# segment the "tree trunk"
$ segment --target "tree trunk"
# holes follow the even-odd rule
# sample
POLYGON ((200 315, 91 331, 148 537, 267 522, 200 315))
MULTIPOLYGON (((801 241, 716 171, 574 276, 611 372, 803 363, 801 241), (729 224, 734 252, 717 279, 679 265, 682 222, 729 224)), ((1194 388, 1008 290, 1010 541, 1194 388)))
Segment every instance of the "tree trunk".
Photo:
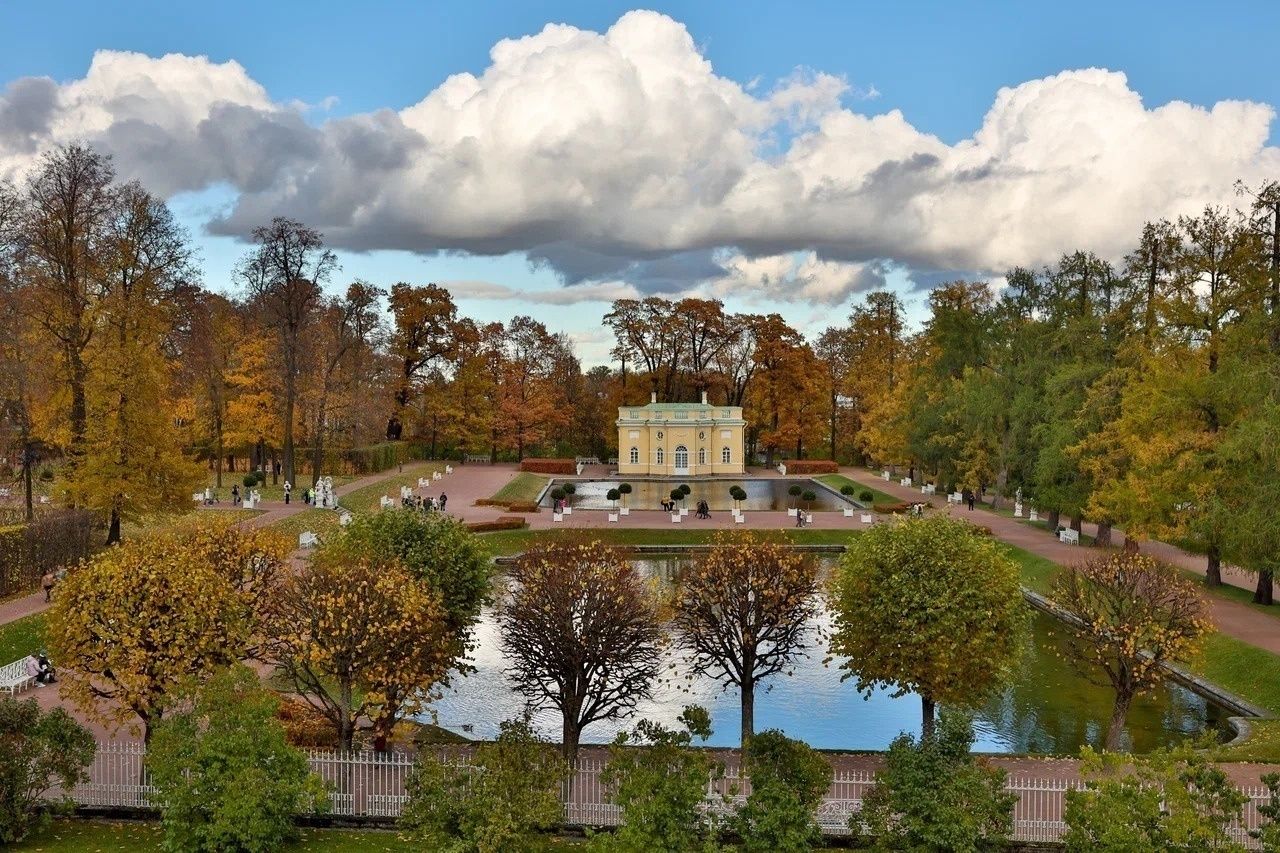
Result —
POLYGON ((24 513, 26 521, 31 522, 34 518, 33 470, 34 452, 28 442, 24 442, 23 459, 23 474, 25 513, 24 513))
POLYGON ((1206 553, 1206 585, 1210 587, 1217 587, 1222 585, 1221 568, 1221 557, 1219 549, 1216 545, 1210 545, 1206 553))
POLYGON ((1126 533, 1123 544, 1123 550, 1127 553, 1133 553, 1135 554, 1139 552, 1139 540, 1126 533))
POLYGON ((1081 514, 1076 514, 1071 517, 1070 525, 1070 529, 1080 534, 1083 520, 1081 514))
POLYGON ((1106 750, 1114 752, 1120 751, 1122 738, 1129 709, 1133 695, 1122 692, 1117 692, 1114 703, 1111 719, 1109 723, 1104 746, 1106 750))
POLYGON ((294 456, 294 442, 293 425, 296 400, 295 375, 296 369, 291 366, 286 380, 283 443, 283 464, 285 480, 292 483, 298 481, 295 475, 294 456))
POLYGON ((1059 510, 1055 509, 1050 509, 1046 515, 1046 527, 1052 532, 1056 533, 1058 527, 1059 527, 1061 515, 1059 510))
POLYGON ((1271 569, 1264 569, 1259 572, 1257 585, 1253 599, 1254 603, 1262 605, 1273 605, 1273 574, 1271 569))
POLYGON ((745 754, 750 739, 754 733, 754 682, 746 679, 741 687, 741 730, 740 745, 745 754))
POLYGON ((935 710, 936 704, 932 699, 922 695, 921 697, 922 719, 922 740, 932 738, 935 731, 935 710))
POLYGON ((1112 545, 1112 525, 1109 523, 1099 522, 1097 526, 1097 531, 1094 546, 1101 548, 1110 548, 1112 545))
POLYGON ((575 765, 579 749, 580 729, 575 720, 569 715, 564 715, 562 726, 562 756, 571 768, 575 765))

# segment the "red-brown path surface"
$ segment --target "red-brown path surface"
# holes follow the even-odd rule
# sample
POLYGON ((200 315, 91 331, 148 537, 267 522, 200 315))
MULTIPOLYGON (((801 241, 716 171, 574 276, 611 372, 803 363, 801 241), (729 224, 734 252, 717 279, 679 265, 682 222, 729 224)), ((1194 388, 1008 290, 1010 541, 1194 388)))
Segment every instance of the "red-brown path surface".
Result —
MULTIPOLYGON (((1005 542, 1065 566, 1087 559, 1092 555, 1092 548, 1061 543, 1049 531, 1022 521, 990 511, 985 507, 972 512, 954 505, 947 505, 946 511, 964 517, 972 517, 975 522, 990 528, 995 536, 1005 542)), ((1280 655, 1280 605, 1275 616, 1261 612, 1242 603, 1213 596, 1206 596, 1211 618, 1220 632, 1280 655)), ((865 469, 843 468, 840 472, 845 476, 898 498, 919 500, 923 497, 918 487, 903 487, 896 481, 887 482, 865 469)), ((1188 553, 1162 542, 1142 542, 1140 551, 1169 561, 1194 572, 1204 573, 1205 557, 1188 553)), ((1223 581, 1251 590, 1254 578, 1240 570, 1223 566, 1223 581)), ((1082 527, 1084 534, 1096 535, 1096 525, 1085 523, 1082 527)), ((945 495, 936 495, 933 503, 945 502, 945 495)), ((1124 532, 1116 530, 1113 534, 1119 542, 1124 532)))

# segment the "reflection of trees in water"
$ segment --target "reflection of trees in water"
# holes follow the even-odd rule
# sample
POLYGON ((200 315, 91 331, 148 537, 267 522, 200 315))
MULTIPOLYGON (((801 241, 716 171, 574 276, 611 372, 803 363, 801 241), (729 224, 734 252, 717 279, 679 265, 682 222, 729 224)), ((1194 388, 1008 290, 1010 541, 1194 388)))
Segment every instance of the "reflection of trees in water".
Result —
MULTIPOLYGON (((1034 616, 1024 652, 1016 668, 1009 688, 991 700, 980 710, 976 723, 979 731, 1015 752, 1074 753, 1083 743, 1101 747, 1113 698, 1110 688, 1095 684, 1077 674, 1064 659, 1064 644, 1060 633, 1068 629, 1049 616, 1038 611, 1034 616)), ((1125 735, 1125 747, 1142 753, 1172 741, 1171 733, 1193 734, 1201 731, 1207 719, 1211 726, 1219 725, 1222 714, 1202 698, 1181 687, 1169 684, 1134 701, 1125 735)))

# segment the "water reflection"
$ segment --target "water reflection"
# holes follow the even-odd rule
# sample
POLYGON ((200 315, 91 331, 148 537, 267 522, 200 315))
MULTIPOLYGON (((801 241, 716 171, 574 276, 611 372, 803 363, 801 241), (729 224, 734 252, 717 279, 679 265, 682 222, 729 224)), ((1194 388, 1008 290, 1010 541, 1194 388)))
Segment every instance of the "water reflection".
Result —
MULTIPOLYGON (((743 511, 781 511, 794 506, 802 506, 814 511, 836 511, 849 504, 839 496, 809 480, 697 480, 626 480, 634 489, 625 502, 633 509, 657 510, 673 489, 684 483, 690 486, 691 493, 684 503, 692 512, 699 500, 706 500, 712 511, 727 512, 735 506, 728 493, 731 486, 740 485, 747 494, 747 499, 739 504, 743 511), (793 484, 815 494, 815 501, 805 502, 789 494, 788 490, 793 484)), ((576 492, 571 502, 575 509, 610 509, 614 504, 607 499, 607 493, 625 480, 574 481, 576 492)), ((543 500, 543 506, 550 506, 552 501, 549 489, 543 500)))
MULTIPOLYGON (((1062 627, 1045 614, 1033 615, 1025 649, 1010 685, 978 712, 976 749, 993 752, 1076 753, 1082 744, 1101 745, 1111 707, 1111 691, 1079 677, 1060 656, 1062 627)), ((825 647, 818 643, 790 677, 780 676, 757 689, 756 722, 758 729, 777 728, 816 747, 832 749, 884 749, 901 731, 919 733, 920 701, 913 695, 894 698, 884 689, 864 700, 851 683, 842 681, 838 660, 824 667, 825 647)), ((431 707, 439 725, 480 739, 495 736, 499 721, 520 715, 525 700, 511 691, 502 671, 505 666, 493 613, 485 612, 477 631, 476 672, 458 683, 431 707)), ((1227 713, 1180 686, 1168 685, 1133 702, 1127 735, 1135 751, 1147 751, 1209 727, 1222 728, 1227 713)), ((685 704, 700 704, 711 710, 715 731, 711 744, 731 746, 739 741, 738 694, 707 678, 688 679, 677 655, 672 654, 653 698, 640 706, 636 715, 673 724, 685 704)), ((679 569, 681 559, 637 559, 636 563, 647 576, 668 579, 679 569)), ((618 730, 630 727, 627 722, 593 724, 584 734, 584 743, 609 742, 618 730)), ((560 721, 554 710, 536 715, 534 724, 549 737, 558 738, 560 721)), ((829 627, 829 618, 824 611, 817 627, 829 627)))

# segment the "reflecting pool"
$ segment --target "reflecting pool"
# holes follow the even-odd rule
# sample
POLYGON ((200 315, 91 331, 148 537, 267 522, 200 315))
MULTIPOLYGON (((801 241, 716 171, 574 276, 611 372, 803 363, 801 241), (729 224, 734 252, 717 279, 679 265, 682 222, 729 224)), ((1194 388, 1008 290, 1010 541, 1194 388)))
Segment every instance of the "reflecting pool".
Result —
MULTIPOLYGON (((576 492, 571 500, 574 509, 610 509, 615 505, 605 497, 610 490, 627 481, 634 491, 627 497, 626 505, 633 509, 658 510, 663 499, 669 498, 670 492, 682 484, 690 485, 691 492, 684 505, 692 512, 699 500, 706 500, 712 511, 727 512, 735 506, 729 495, 730 486, 742 486, 748 498, 739 505, 743 511, 781 511, 793 506, 802 506, 814 511, 837 511, 850 504, 840 496, 810 480, 782 479, 707 480, 685 479, 648 480, 619 478, 611 480, 574 481, 576 492), (797 484, 805 491, 812 491, 817 498, 810 504, 788 494, 788 488, 797 484)), ((543 499, 543 506, 551 506, 550 488, 543 499)), ((556 480, 553 487, 563 481, 556 480)))
MULTIPOLYGON (((975 720, 977 751, 1075 754, 1083 744, 1101 745, 1111 707, 1111 692, 1078 675, 1062 657, 1062 624, 1037 611, 1030 621, 1023 654, 1009 686, 980 709, 975 720)), ((895 698, 882 689, 863 699, 851 681, 841 681, 840 658, 824 666, 825 645, 817 645, 790 677, 779 676, 757 688, 755 716, 757 730, 777 728, 820 749, 883 750, 901 731, 920 733, 920 701, 912 695, 895 698)), ((486 611, 477 633, 479 647, 472 658, 478 672, 460 680, 430 707, 439 725, 474 738, 493 738, 500 721, 521 715, 525 700, 511 690, 502 672, 505 665, 494 615, 486 611)), ((1133 702, 1126 736, 1133 751, 1146 751, 1207 729, 1223 730, 1228 713, 1179 685, 1169 684, 1133 702)), ((715 730, 711 745, 733 746, 739 741, 738 693, 706 678, 687 679, 677 652, 669 655, 667 674, 651 699, 641 704, 637 715, 673 724, 685 704, 701 704, 710 710, 715 730)), ((636 560, 646 574, 670 579, 679 569, 682 558, 636 560)), ((595 723, 584 732, 584 743, 605 743, 630 723, 595 723)), ((534 717, 538 729, 553 740, 559 737, 559 717, 554 711, 543 711, 534 717)), ((830 626, 824 613, 822 627, 830 626)))

